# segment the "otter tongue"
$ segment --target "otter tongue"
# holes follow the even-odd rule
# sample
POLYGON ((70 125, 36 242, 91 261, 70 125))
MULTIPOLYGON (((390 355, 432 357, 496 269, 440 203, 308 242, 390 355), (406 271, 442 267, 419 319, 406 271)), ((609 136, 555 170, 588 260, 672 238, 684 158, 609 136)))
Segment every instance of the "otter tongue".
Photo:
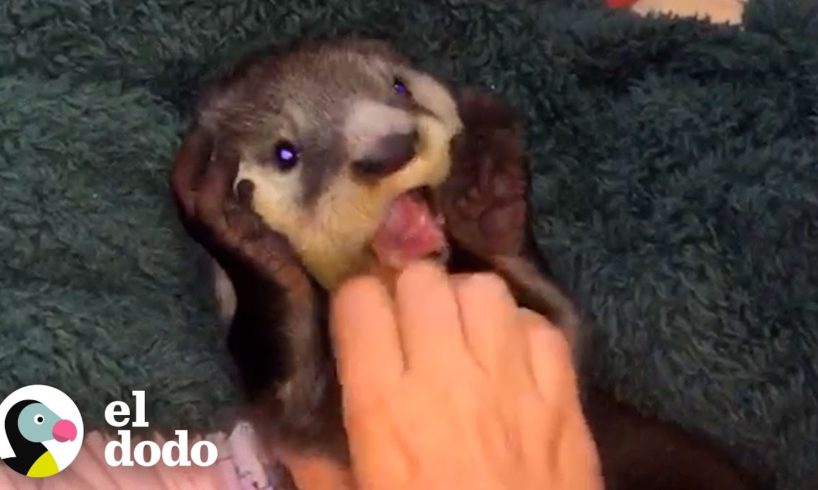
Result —
POLYGON ((399 196, 392 204, 384 220, 377 231, 372 243, 372 247, 381 264, 396 268, 400 268, 411 260, 423 258, 444 249, 445 243, 445 238, 441 229, 426 202, 418 192, 410 191, 399 196))

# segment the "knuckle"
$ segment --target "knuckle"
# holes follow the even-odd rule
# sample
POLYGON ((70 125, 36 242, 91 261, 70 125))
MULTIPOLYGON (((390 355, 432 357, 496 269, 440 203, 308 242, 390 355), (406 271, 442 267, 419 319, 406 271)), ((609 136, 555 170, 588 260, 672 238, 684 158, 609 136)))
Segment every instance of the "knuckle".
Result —
POLYGON ((550 357, 555 363, 562 364, 571 364, 573 357, 572 349, 567 337, 562 330, 550 324, 544 319, 538 315, 532 313, 528 320, 528 329, 535 346, 547 351, 550 357))

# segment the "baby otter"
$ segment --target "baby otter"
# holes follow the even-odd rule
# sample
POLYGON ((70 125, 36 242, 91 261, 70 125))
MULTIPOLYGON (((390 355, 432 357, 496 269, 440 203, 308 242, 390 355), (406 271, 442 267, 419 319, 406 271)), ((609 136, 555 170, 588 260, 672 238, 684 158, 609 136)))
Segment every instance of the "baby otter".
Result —
MULTIPOLYGON (((261 434, 293 452, 318 454, 346 465, 348 456, 340 409, 340 396, 327 329, 328 296, 339 283, 354 274, 373 272, 388 282, 409 261, 420 258, 436 259, 452 272, 493 271, 504 277, 520 303, 541 313, 564 331, 580 359, 579 316, 573 303, 556 284, 535 245, 531 231, 528 201, 530 178, 516 116, 494 96, 466 89, 459 95, 439 79, 419 69, 384 41, 348 38, 304 43, 291 49, 250 58, 208 87, 177 155, 171 181, 180 216, 188 232, 218 263, 217 290, 225 320, 229 322, 228 346, 261 434)), ((754 484, 721 452, 704 441, 666 423, 646 417, 589 386, 584 402, 590 425, 598 446, 607 489, 647 489, 754 488, 754 484)))

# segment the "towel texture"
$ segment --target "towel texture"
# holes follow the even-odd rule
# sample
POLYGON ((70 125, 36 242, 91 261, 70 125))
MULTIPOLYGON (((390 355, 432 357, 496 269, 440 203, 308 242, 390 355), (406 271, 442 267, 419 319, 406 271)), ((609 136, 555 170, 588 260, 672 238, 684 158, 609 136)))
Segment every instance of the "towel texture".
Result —
POLYGON ((584 308, 595 342, 589 373, 613 386, 623 399, 723 441, 746 463, 775 473, 780 489, 800 489, 818 460, 818 147, 818 14, 811 0, 750 0, 743 29, 669 17, 640 18, 590 0, 447 0, 443 1, 347 0, 272 2, 261 0, 75 0, 5 0, 0 7, 0 205, 0 396, 23 384, 46 383, 61 388, 77 401, 90 427, 104 426, 104 405, 144 388, 152 427, 212 429, 219 411, 231 407, 236 399, 206 284, 199 270, 200 253, 180 231, 168 194, 167 172, 199 80, 253 49, 298 38, 352 32, 389 38, 422 65, 458 82, 494 88, 526 117, 536 174, 534 201, 539 241, 584 308))

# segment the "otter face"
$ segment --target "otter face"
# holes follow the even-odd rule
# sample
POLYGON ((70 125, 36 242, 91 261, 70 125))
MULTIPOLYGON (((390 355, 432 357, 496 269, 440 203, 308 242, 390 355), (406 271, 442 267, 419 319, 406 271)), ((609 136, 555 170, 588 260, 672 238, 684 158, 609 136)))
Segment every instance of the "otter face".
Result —
POLYGON ((450 141, 462 129, 455 102, 448 89, 430 75, 414 68, 406 59, 378 41, 340 40, 313 44, 245 66, 243 70, 221 84, 216 95, 208 98, 200 112, 200 122, 220 136, 219 144, 229 145, 241 156, 236 185, 245 179, 253 183, 252 207, 271 227, 287 236, 310 273, 328 290, 349 275, 384 266, 395 268, 408 259, 445 253, 446 247, 437 212, 430 208, 422 190, 440 185, 448 175, 450 141))

